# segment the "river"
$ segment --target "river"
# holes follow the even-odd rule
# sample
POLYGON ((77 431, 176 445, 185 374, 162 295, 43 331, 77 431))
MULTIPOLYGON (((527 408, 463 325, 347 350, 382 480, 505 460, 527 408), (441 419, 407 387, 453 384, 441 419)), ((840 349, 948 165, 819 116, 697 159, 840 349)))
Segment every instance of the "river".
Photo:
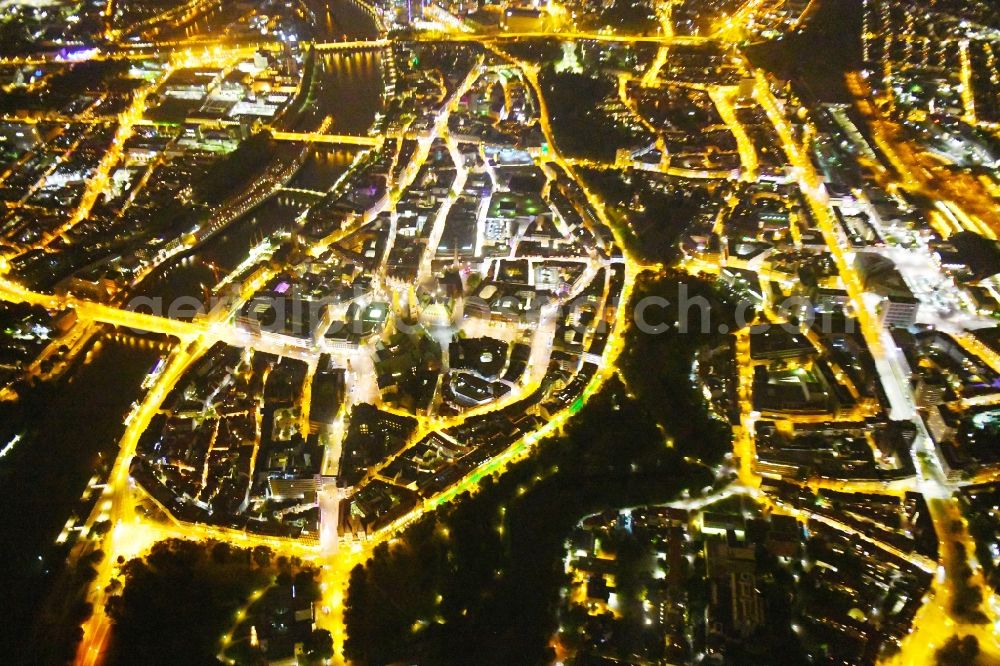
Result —
MULTIPOLYGON (((61 380, 30 389, 19 403, 0 403, 0 450, 17 435, 17 442, 0 458, 0 554, 4 568, 0 581, 4 591, 4 611, 0 613, 0 651, 5 663, 19 663, 42 600, 65 557, 64 549, 54 548, 53 542, 70 516, 85 509, 78 504, 90 477, 101 472, 114 457, 117 443, 124 429, 123 418, 133 401, 140 399, 142 379, 163 351, 143 339, 118 342, 102 336, 61 380)), ((277 230, 291 227, 302 205, 281 194, 264 203, 189 254, 162 268, 141 285, 138 293, 173 298, 186 295, 199 296, 223 274, 238 265, 256 243, 277 230)), ((378 52, 324 54, 317 105, 322 113, 333 115, 336 133, 366 134, 383 102, 379 56, 378 52)), ((325 145, 315 151, 289 186, 323 192, 345 171, 355 152, 325 145)), ((329 15, 317 13, 321 39, 373 37, 377 34, 373 21, 359 6, 348 0, 332 0, 329 15)))
MULTIPOLYGON (((205 292, 246 257, 250 249, 275 231, 291 228, 302 208, 289 198, 278 195, 261 205, 191 252, 170 262, 153 273, 137 291, 138 295, 169 300, 184 297, 202 298, 205 292)), ((319 55, 316 103, 310 113, 320 117, 328 115, 333 117, 332 133, 366 135, 382 105, 381 52, 370 51, 330 52, 319 55)), ((287 187, 324 192, 344 173, 356 154, 354 149, 320 144, 287 187)), ((339 39, 345 34, 351 38, 369 38, 377 35, 373 21, 366 12, 350 0, 333 0, 329 28, 323 14, 314 8, 320 27, 317 39, 339 39)))
MULTIPOLYGON (((69 517, 74 514, 85 515, 89 508, 79 502, 89 478, 107 468, 116 455, 117 443, 124 431, 123 417, 139 394, 141 382, 161 352, 146 339, 117 342, 102 336, 77 358, 76 366, 60 380, 32 388, 16 403, 0 403, 0 432, 5 444, 18 436, 18 441, 0 461, 0 489, 4 490, 0 506, 0 559, 4 567, 1 577, 5 600, 0 637, 23 645, 34 623, 34 612, 59 570, 66 551, 53 543, 69 517)), ((8 656, 18 653, 9 651, 6 640, 0 640, 0 653, 8 656)))

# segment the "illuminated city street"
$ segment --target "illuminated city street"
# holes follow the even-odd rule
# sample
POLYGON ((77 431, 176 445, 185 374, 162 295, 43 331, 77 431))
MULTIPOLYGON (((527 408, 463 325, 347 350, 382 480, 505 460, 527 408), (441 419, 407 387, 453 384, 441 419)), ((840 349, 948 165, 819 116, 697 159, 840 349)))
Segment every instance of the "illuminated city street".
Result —
POLYGON ((4 663, 300 663, 701 663, 1000 664, 1000 67, 1000 13, 988 3, 921 3, 914 0, 687 0, 466 3, 459 0, 127 1, 8 0, 0 27, 0 477, 18 499, 0 512, 12 572, 10 632, 33 646, 4 663))

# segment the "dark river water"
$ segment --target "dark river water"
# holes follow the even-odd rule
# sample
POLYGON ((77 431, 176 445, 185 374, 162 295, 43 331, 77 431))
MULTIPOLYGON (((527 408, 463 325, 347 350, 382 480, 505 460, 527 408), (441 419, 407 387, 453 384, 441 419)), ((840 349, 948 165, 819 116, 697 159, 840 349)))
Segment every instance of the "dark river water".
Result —
MULTIPOLYGON (((114 458, 124 419, 132 403, 141 398, 141 381, 163 352, 164 340, 116 340, 104 335, 61 380, 31 388, 18 403, 0 403, 0 450, 16 435, 21 438, 0 461, 0 552, 3 568, 0 577, 4 601, 0 615, 0 662, 19 664, 38 611, 66 554, 53 543, 69 517, 89 509, 78 502, 91 476, 102 473, 114 458)), ((136 293, 173 298, 185 295, 201 296, 202 292, 244 259, 249 249, 276 230, 290 227, 301 210, 301 198, 278 195, 237 221, 188 256, 181 257, 149 278, 136 293)), ((317 111, 334 116, 333 133, 365 134, 383 103, 379 53, 372 52, 327 54, 323 55, 317 111)), ((334 0, 328 3, 312 0, 322 39, 365 38, 378 34, 370 17, 351 0, 334 0)), ((311 156, 288 187, 325 192, 344 171, 354 156, 353 151, 323 144, 311 156)))
POLYGON ((161 353, 161 342, 142 339, 117 342, 108 337, 99 337, 78 357, 77 366, 61 379, 29 389, 17 403, 0 403, 0 437, 5 445, 17 436, 19 440, 0 461, 0 561, 4 562, 0 578, 5 602, 0 611, 0 653, 9 656, 26 647, 35 619, 35 611, 59 573, 66 551, 54 541, 71 515, 85 516, 91 507, 79 501, 91 476, 103 474, 115 457, 118 442, 124 430, 123 418, 139 395, 141 382, 161 353))

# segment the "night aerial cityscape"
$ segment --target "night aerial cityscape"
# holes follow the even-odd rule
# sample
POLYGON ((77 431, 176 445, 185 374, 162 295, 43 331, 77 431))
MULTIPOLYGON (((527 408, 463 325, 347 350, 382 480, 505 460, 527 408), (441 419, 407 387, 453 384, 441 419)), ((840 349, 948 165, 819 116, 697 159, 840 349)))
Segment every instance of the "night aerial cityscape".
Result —
POLYGON ((1000 665, 1000 2, 976 0, 0 0, 0 665, 416 664, 423 665, 801 664, 1000 665))

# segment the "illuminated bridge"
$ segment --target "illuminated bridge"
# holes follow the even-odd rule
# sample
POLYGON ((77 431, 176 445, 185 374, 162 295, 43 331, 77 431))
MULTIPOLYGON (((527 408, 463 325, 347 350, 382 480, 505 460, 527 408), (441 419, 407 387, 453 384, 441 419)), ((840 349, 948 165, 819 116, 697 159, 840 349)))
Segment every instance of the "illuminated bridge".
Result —
POLYGON ((379 137, 373 137, 353 135, 335 135, 319 133, 308 133, 286 132, 277 131, 272 133, 272 138, 279 140, 305 142, 313 142, 370 147, 375 147, 381 144, 383 138, 379 137))
POLYGON ((189 321, 185 321, 95 302, 68 295, 52 295, 29 291, 0 277, 0 301, 37 305, 53 310, 74 309, 81 320, 105 324, 137 332, 156 333, 176 337, 182 340, 191 340, 197 338, 214 341, 222 341, 235 346, 246 347, 279 355, 287 355, 305 360, 315 355, 310 341, 290 337, 277 332, 249 332, 225 321, 228 309, 220 309, 189 321))
POLYGON ((387 39, 376 39, 374 40, 362 40, 335 42, 326 42, 316 43, 312 46, 317 50, 322 51, 356 50, 384 48, 392 42, 387 39))

